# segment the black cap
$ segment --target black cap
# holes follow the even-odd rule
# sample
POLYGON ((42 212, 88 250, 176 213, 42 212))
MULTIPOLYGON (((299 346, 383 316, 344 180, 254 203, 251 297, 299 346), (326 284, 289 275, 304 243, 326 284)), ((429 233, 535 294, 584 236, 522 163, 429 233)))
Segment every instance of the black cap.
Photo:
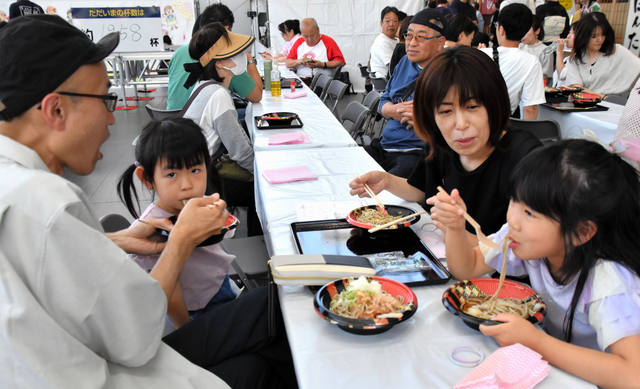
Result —
POLYGON ((104 36, 96 45, 84 33, 57 15, 31 15, 13 19, 0 30, 0 93, 0 120, 8 121, 21 115, 57 88, 82 66, 99 62, 109 55, 119 44, 119 33, 115 32, 104 36))
POLYGON ((414 15, 411 20, 411 24, 418 24, 426 26, 434 30, 444 36, 448 29, 448 24, 444 16, 440 12, 435 9, 431 8, 425 8, 414 15), (435 20, 439 22, 442 26, 442 27, 435 24, 430 21, 435 20))

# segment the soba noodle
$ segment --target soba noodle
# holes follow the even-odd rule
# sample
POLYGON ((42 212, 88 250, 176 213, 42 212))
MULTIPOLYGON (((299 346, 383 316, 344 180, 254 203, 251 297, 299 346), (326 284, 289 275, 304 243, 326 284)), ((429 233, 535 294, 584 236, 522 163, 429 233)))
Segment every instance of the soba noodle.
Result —
POLYGON ((506 274, 507 252, 508 246, 511 241, 505 237, 502 245, 503 261, 498 288, 492 296, 488 297, 484 297, 468 298, 461 308, 463 312, 476 317, 484 319, 488 319, 500 313, 511 313, 516 314, 524 318, 528 318, 532 316, 536 313, 537 309, 535 301, 530 301, 512 298, 498 298, 499 293, 503 285, 506 274))
POLYGON ((339 294, 334 296, 330 304, 330 311, 344 317, 360 319, 371 319, 379 317, 390 317, 406 309, 403 296, 393 296, 381 289, 380 283, 374 280, 369 283, 366 278, 362 277, 351 282, 347 288, 339 294))
POLYGON ((385 215, 381 213, 376 209, 369 208, 363 211, 355 217, 358 222, 370 224, 375 226, 378 225, 382 225, 401 218, 403 215, 395 216, 385 215))

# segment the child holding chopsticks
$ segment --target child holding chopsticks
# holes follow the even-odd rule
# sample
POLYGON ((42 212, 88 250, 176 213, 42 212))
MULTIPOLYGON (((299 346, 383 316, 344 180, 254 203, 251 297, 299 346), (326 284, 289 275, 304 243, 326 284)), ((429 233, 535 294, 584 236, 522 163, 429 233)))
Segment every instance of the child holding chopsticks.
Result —
MULTIPOLYGON (((637 172, 617 155, 611 154, 598 144, 584 140, 565 140, 535 151, 523 159, 512 175, 509 191, 511 199, 507 215, 507 223, 495 234, 489 237, 500 244, 505 236, 510 240, 506 268, 507 275, 529 275, 533 289, 545 300, 548 312, 543 324, 547 333, 540 331, 523 318, 510 314, 499 314, 492 319, 505 324, 479 327, 483 334, 493 336, 501 346, 520 343, 536 351, 552 364, 601 387, 629 387, 640 383, 640 195, 640 182, 637 172)), ((504 259, 501 250, 489 249, 481 243, 479 247, 474 247, 467 241, 462 214, 466 207, 457 190, 453 190, 450 196, 443 192, 427 200, 437 208, 440 222, 448 228, 446 239, 447 264, 452 275, 460 280, 479 277, 501 268, 504 259)))
MULTIPOLYGON (((158 199, 148 207, 134 223, 152 218, 167 218, 178 215, 189 199, 202 197, 207 193, 221 191, 222 185, 216 169, 211 165, 211 159, 205 138, 199 126, 189 119, 173 118, 160 121, 152 120, 142 130, 135 152, 136 162, 127 168, 120 178, 117 186, 119 195, 131 214, 137 219, 139 210, 138 197, 134 183, 134 174, 147 189, 156 191, 158 199)), ((236 294, 231 288, 228 272, 229 266, 235 257, 223 251, 219 244, 196 247, 184 266, 175 289, 169 301, 168 314, 173 324, 177 328, 218 305, 236 299, 236 294)), ((132 254, 133 259, 145 270, 150 271, 155 265, 160 255, 141 256, 132 254)))

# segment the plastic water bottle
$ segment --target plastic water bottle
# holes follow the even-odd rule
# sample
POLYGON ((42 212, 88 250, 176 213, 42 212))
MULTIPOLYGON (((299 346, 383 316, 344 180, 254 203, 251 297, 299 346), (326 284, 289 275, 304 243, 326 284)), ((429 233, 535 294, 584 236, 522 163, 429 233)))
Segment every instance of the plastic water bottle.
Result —
POLYGON ((555 42, 551 44, 544 49, 543 50, 543 54, 548 55, 556 51, 557 47, 557 42, 556 44, 555 42))
POLYGON ((271 78, 271 93, 273 97, 277 97, 281 96, 281 87, 280 74, 279 72, 277 59, 273 60, 271 75, 270 80, 271 78))
POLYGON ((271 77, 272 65, 272 61, 266 60, 264 62, 264 84, 266 92, 271 90, 271 77))

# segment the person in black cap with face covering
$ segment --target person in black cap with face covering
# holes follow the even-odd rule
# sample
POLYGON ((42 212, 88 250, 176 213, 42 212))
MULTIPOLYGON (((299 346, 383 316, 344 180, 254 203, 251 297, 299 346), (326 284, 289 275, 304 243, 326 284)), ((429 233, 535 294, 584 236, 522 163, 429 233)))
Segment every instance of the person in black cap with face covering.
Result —
POLYGON ((103 61, 119 44, 119 33, 108 34, 95 45, 85 34, 58 16, 39 15, 17 18, 0 30, 0 172, 0 297, 1 381, 5 387, 32 388, 36 387, 129 388, 156 387, 183 388, 271 387, 296 386, 288 343, 280 322, 269 327, 266 292, 257 289, 161 338, 166 319, 167 297, 171 295, 182 266, 194 247, 222 227, 227 216, 226 205, 217 194, 188 202, 174 227, 155 220, 106 236, 81 189, 61 177, 65 168, 82 175, 90 174, 102 155, 98 148, 109 136, 108 126, 113 124, 117 95, 108 93, 110 84, 103 61), (124 251, 142 254, 163 253, 149 277, 124 251), (161 226, 172 231, 166 244, 147 239, 161 226))
POLYGON ((389 120, 383 131, 382 139, 374 139, 369 146, 365 146, 365 150, 389 173, 404 178, 408 177, 424 151, 424 142, 414 133, 412 120, 413 116, 413 90, 420 71, 436 53, 443 49, 446 40, 445 35, 448 27, 445 18, 441 13, 434 9, 427 8, 417 13, 413 18, 405 35, 406 55, 397 64, 384 92, 381 97, 379 112, 389 120))

